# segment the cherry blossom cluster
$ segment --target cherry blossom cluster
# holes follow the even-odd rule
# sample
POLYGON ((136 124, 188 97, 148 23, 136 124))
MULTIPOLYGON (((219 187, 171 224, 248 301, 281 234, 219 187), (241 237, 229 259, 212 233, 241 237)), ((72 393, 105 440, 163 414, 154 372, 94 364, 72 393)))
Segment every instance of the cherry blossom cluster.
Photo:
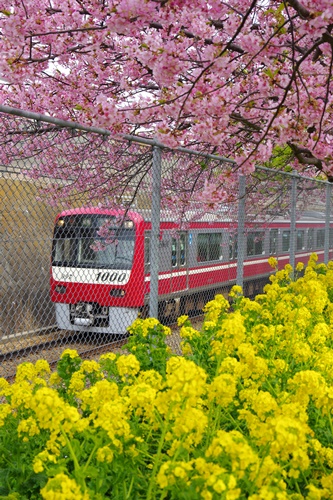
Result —
MULTIPOLYGON (((235 159, 242 173, 253 172, 255 165, 268 161, 276 147, 288 146, 294 168, 333 179, 332 124, 333 103, 331 87, 333 57, 332 0, 229 0, 195 0, 83 0, 75 2, 60 0, 14 1, 0 9, 0 97, 3 104, 105 128, 113 134, 133 134, 156 138, 169 147, 185 146, 235 159)), ((209 167, 200 178, 204 198, 211 198, 215 202, 227 198, 228 186, 224 173, 211 172, 209 167)), ((189 161, 185 176, 195 182, 198 164, 189 161)))

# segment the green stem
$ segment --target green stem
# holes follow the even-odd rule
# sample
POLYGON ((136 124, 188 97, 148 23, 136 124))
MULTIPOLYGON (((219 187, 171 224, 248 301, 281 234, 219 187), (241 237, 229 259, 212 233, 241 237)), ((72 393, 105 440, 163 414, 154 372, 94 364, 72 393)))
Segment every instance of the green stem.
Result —
POLYGON ((333 429, 331 415, 330 411, 328 411, 328 416, 330 428, 330 430, 333 437, 333 429))
POLYGON ((95 443, 95 444, 84 467, 83 468, 83 472, 85 472, 91 461, 96 450, 99 446, 99 444, 95 443))
POLYGON ((155 478, 157 471, 158 468, 160 464, 160 460, 164 443, 166 434, 168 430, 168 416, 165 422, 165 423, 165 424, 160 437, 158 448, 155 458, 154 465, 152 470, 151 477, 149 483, 146 500, 151 500, 152 498, 152 494, 153 488, 155 484, 155 478))
POLYGON ((241 426, 239 422, 240 421, 235 420, 231 414, 232 413, 228 412, 228 417, 234 426, 236 430, 237 428, 242 434, 244 431, 244 430, 241 426))
POLYGON ((211 436, 212 420, 213 413, 214 407, 214 402, 211 402, 209 409, 208 416, 208 423, 207 430, 208 428, 205 438, 205 443, 204 447, 206 448, 210 443, 211 436))
POLYGON ((296 490, 297 491, 299 495, 301 495, 301 491, 297 480, 295 479, 294 478, 294 482, 296 490))
POLYGON ((250 484, 249 485, 249 495, 253 495, 252 494, 256 486, 256 481, 261 471, 261 468, 265 459, 268 455, 269 449, 269 444, 266 444, 263 449, 263 455, 260 460, 260 461, 255 477, 252 479, 250 484))
POLYGON ((124 497, 126 500, 131 498, 130 496, 132 491, 134 479, 134 477, 133 476, 128 490, 128 491, 124 496, 124 497))
POLYGON ((328 473, 327 472, 327 470, 325 468, 320 456, 319 455, 317 451, 318 450, 314 450, 315 452, 316 458, 320 466, 320 467, 324 474, 328 473))
POLYGON ((76 478, 78 483, 83 487, 84 491, 86 491, 86 486, 84 478, 81 478, 80 475, 81 468, 78 461, 74 451, 68 438, 61 424, 59 424, 59 426, 61 433, 64 438, 69 451, 74 464, 75 474, 76 472, 75 476, 76 478))

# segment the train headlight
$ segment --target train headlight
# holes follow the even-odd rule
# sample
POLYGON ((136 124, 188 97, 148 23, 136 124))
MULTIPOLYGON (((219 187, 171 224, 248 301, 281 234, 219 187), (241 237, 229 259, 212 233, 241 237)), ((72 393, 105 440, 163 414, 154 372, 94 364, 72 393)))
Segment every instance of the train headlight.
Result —
POLYGON ((65 223, 64 219, 58 219, 57 224, 56 222, 57 227, 63 227, 65 223))
POLYGON ((124 228, 127 229, 132 229, 134 226, 134 224, 132 220, 126 220, 124 223, 124 228))
POLYGON ((113 297, 124 297, 126 293, 125 290, 121 289, 114 289, 110 291, 110 296, 113 297))
POLYGON ((64 285, 56 285, 55 290, 57 293, 61 294, 65 294, 66 292, 66 286, 64 285))

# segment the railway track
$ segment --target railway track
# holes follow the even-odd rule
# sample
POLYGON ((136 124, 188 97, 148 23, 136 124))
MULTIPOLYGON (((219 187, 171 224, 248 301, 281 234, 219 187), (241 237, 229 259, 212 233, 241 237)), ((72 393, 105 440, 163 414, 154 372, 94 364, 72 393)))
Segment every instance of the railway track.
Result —
MULTIPOLYGON (((72 347, 72 343, 73 344, 81 343, 79 344, 87 343, 82 341, 82 333, 75 333, 70 335, 65 338, 66 342, 64 344, 64 337, 57 339, 50 340, 26 347, 18 348, 4 353, 0 353, 0 363, 17 358, 21 359, 29 355, 40 352, 40 351, 49 350, 56 347, 61 347, 63 348, 72 347)), ((127 335, 124 340, 120 341, 119 340, 99 345, 94 348, 87 349, 86 352, 91 352, 95 349, 106 348, 126 343, 127 335)))
POLYGON ((124 335, 121 339, 112 337, 112 335, 99 335, 80 332, 73 332, 63 331, 55 328, 47 331, 43 330, 35 330, 33 335, 29 336, 15 335, 15 339, 19 338, 19 342, 8 341, 0 343, 0 377, 12 380, 15 376, 17 366, 24 362, 34 362, 42 358, 47 360, 51 367, 55 366, 60 358, 62 351, 68 348, 77 350, 81 357, 87 359, 112 350, 120 349, 127 341, 128 335, 124 335))
MULTIPOLYGON (((5 339, 5 341, 0 342, 0 377, 4 377, 8 380, 14 380, 17 366, 24 362, 35 362, 39 359, 43 359, 47 360, 53 369, 58 362, 62 352, 67 348, 76 349, 82 359, 91 359, 107 352, 124 352, 123 348, 126 344, 129 335, 125 335, 121 337, 110 334, 101 334, 82 332, 65 331, 60 330, 56 327, 50 327, 28 332, 21 332, 5 339)), ((181 353, 179 346, 180 342, 179 331, 177 323, 168 325, 172 331, 172 335, 166 339, 168 344, 177 355, 181 353)), ((200 328, 202 317, 191 318, 194 327, 200 328)))

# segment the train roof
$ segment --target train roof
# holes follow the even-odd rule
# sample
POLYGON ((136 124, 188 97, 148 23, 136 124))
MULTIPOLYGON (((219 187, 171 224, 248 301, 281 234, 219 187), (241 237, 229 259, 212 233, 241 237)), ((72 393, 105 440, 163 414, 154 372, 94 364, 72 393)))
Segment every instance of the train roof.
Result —
MULTIPOLYGON (((228 210, 200 213, 193 211, 187 213, 182 222, 233 222, 237 219, 230 217, 230 211, 228 210)), ((260 218, 256 215, 247 214, 246 218, 246 222, 267 223, 272 222, 279 222, 290 223, 291 218, 290 216, 290 212, 285 212, 287 213, 275 215, 269 214, 260 218)), ((325 213, 320 211, 310 210, 309 210, 296 214, 296 220, 299 222, 325 222, 325 213)), ((161 221, 170 222, 174 222, 176 221, 175 217, 169 212, 161 210, 161 221)), ((146 222, 151 220, 151 210, 140 210, 139 212, 146 222)), ((333 213, 331 219, 333 223, 333 213)))
MULTIPOLYGON (((126 213, 128 217, 138 221, 138 217, 147 222, 151 221, 152 211, 149 209, 127 210, 121 209, 112 209, 97 207, 81 207, 72 209, 65 210, 58 214, 58 217, 63 216, 90 214, 102 215, 109 214, 117 214, 121 215, 126 213)), ((224 207, 220 210, 209 212, 188 211, 182 220, 183 223, 190 223, 195 222, 200 223, 205 222, 209 223, 220 222, 235 222, 235 218, 230 216, 230 207, 224 207)), ((265 223, 286 223, 290 222, 290 212, 286 212, 275 215, 271 214, 267 214, 261 218, 250 214, 246 216, 246 222, 265 223)), ((325 222, 325 213, 321 211, 311 210, 305 210, 296 214, 296 218, 297 222, 325 222)), ((161 210, 160 217, 161 222, 177 223, 177 217, 169 211, 161 210)), ((333 223, 333 214, 330 219, 333 223)))

